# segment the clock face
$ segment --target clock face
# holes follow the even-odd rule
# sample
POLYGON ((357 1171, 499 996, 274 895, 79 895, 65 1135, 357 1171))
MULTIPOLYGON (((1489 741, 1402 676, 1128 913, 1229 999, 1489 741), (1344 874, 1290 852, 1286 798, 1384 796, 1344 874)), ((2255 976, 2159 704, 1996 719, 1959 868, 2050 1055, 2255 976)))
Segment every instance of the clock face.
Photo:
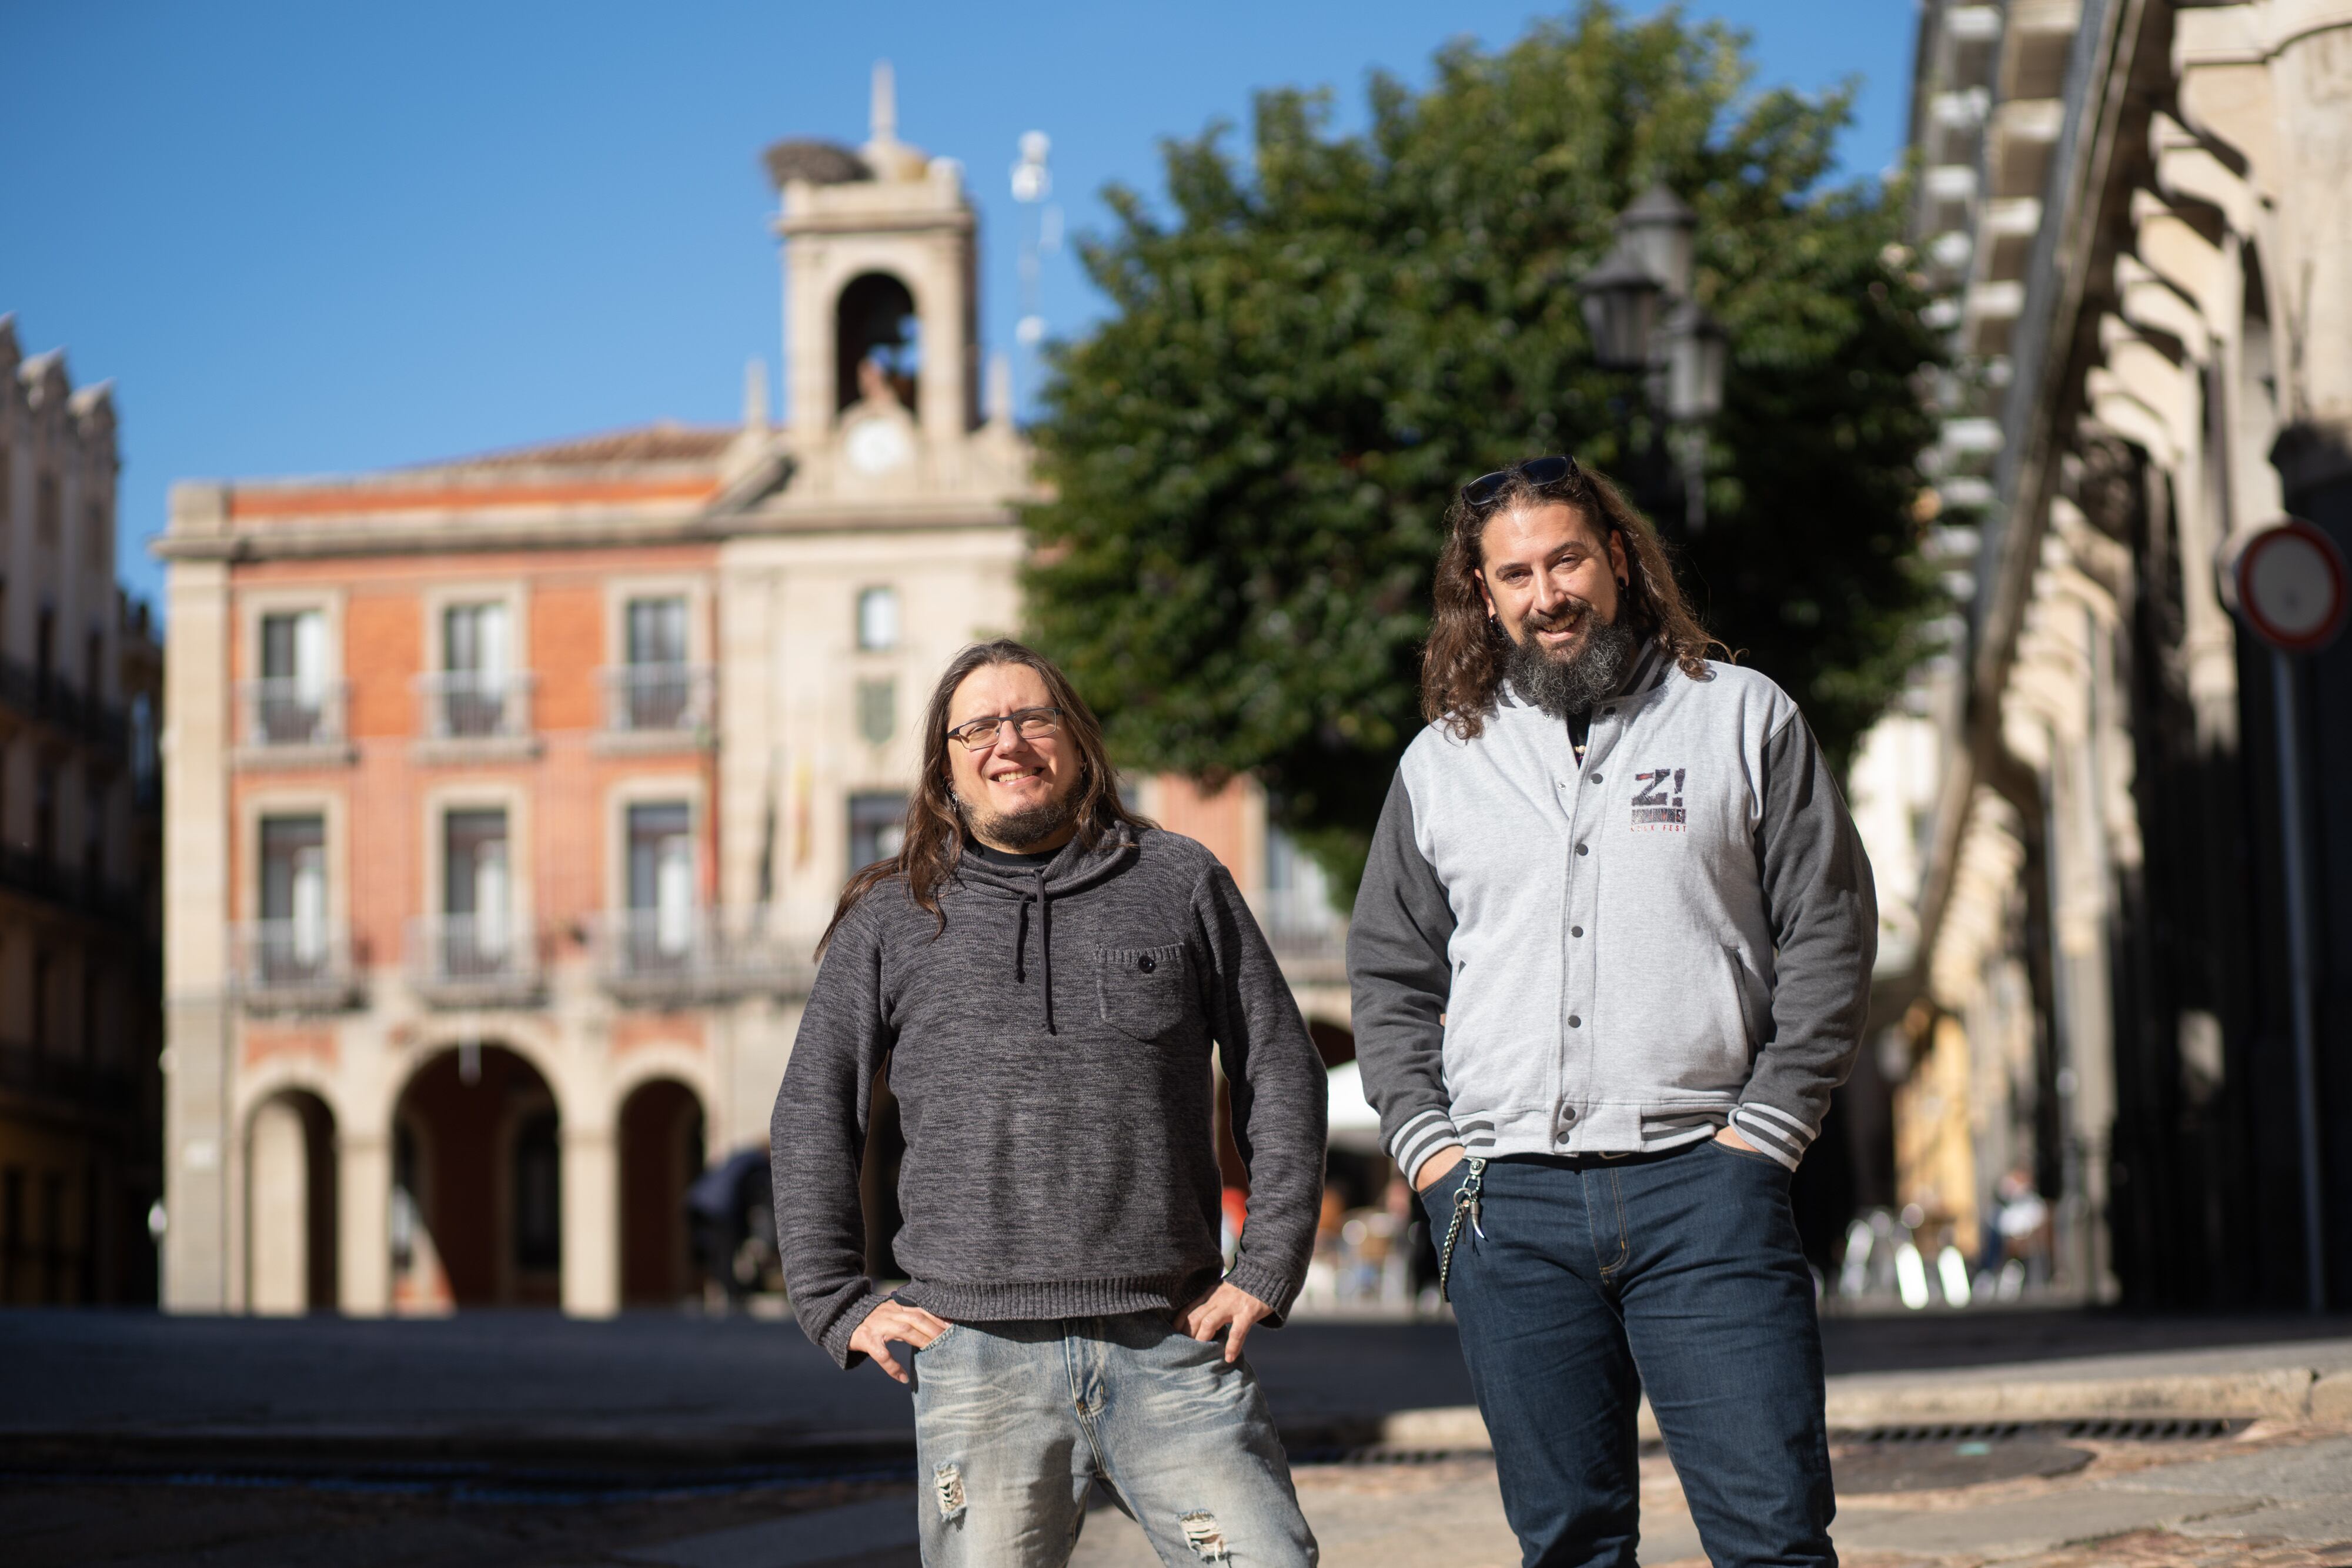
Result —
POLYGON ((845 434, 845 449, 848 463, 859 472, 871 475, 884 474, 905 465, 913 457, 912 445, 905 427, 896 420, 868 416, 851 424, 845 434))

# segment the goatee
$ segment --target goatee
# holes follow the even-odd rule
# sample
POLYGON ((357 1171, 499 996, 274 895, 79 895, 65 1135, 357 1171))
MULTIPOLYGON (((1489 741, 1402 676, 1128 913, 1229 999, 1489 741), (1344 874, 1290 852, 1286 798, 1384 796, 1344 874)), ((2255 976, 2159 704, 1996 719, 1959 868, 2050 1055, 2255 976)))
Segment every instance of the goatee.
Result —
POLYGON ((1054 836, 1073 821, 1076 813, 1076 789, 1071 789, 1058 799, 1044 801, 1012 811, 992 814, 957 793, 958 801, 975 837, 1013 847, 1013 852, 1026 852, 1029 847, 1054 836))
POLYGON ((1598 622, 1587 608, 1583 611, 1589 630, 1574 652, 1557 656, 1547 652, 1534 638, 1537 627, 1531 616, 1526 641, 1515 643, 1508 653, 1505 673, 1519 696, 1551 716, 1563 720, 1589 714, 1599 702, 1616 695, 1638 646, 1634 632, 1621 622, 1598 622))

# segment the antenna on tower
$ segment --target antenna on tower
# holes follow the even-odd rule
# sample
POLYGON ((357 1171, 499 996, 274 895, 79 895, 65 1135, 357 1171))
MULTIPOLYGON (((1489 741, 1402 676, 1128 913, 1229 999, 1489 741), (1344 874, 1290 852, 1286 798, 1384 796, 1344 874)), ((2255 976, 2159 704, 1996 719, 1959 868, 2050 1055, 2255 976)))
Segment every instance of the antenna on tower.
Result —
POLYGON ((896 141, 895 75, 888 60, 876 61, 872 75, 870 118, 870 138, 876 144, 887 145, 896 141))
POLYGON ((766 367, 762 359, 754 356, 746 364, 742 415, 742 423, 745 429, 765 431, 769 423, 769 406, 766 367))

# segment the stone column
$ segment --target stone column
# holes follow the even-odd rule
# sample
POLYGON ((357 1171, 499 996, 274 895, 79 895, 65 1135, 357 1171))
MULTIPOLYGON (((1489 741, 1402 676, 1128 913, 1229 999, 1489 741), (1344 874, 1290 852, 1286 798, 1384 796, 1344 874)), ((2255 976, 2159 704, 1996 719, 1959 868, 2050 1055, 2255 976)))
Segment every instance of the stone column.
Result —
POLYGON ((562 1129, 562 1307, 569 1316, 606 1317, 618 1312, 620 1293, 619 1207, 616 1136, 611 1125, 576 1128, 567 1123, 562 1129))
POLYGON ((393 1173, 389 1138, 383 1133, 347 1131, 339 1127, 335 1143, 338 1163, 338 1293, 341 1311, 348 1316, 383 1316, 391 1309, 390 1211, 393 1173))
MULTIPOLYGON (((164 839, 166 1036, 163 1176, 167 1228, 163 1251, 163 1303, 175 1312, 231 1311, 239 1266, 233 1254, 228 1191, 235 1030, 227 997, 230 864, 226 853, 229 600, 227 570, 217 562, 183 560, 172 565, 168 595, 173 642, 166 674, 163 752, 166 774, 164 839)), ((173 495, 173 534, 215 531, 226 522, 226 497, 220 487, 186 486, 173 495)))
POLYGON ((308 1170, 307 1135, 301 1114, 290 1101, 281 1097, 264 1103, 254 1113, 244 1166, 247 1198, 247 1249, 248 1260, 247 1309, 256 1315, 299 1315, 309 1309, 309 1201, 312 1173, 308 1170))

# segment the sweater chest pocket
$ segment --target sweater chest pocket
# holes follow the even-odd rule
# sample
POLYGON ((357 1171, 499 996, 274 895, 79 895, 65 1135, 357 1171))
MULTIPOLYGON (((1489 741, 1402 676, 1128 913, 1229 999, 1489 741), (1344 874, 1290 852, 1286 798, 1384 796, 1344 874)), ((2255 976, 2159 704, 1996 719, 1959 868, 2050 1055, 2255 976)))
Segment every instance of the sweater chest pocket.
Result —
POLYGON ((1176 944, 1145 948, 1097 948, 1096 983, 1100 1020, 1119 1032, 1139 1040, 1159 1040, 1183 1025, 1191 1012, 1192 988, 1185 946, 1176 944))

